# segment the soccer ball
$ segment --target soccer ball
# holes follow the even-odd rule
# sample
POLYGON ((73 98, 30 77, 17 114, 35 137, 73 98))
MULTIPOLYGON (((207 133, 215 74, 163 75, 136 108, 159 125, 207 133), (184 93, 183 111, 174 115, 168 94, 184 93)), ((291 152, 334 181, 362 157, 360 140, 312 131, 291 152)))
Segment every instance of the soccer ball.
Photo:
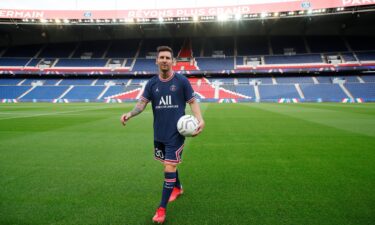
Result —
POLYGON ((199 122, 198 121, 194 116, 190 115, 184 115, 178 120, 177 124, 177 128, 180 134, 186 137, 191 137, 198 127, 199 122))

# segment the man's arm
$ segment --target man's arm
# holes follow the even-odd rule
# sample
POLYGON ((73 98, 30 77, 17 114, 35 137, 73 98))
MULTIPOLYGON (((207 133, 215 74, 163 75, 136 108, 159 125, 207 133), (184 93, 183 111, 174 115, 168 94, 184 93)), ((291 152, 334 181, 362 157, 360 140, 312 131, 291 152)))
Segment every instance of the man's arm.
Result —
POLYGON ((189 102, 192 111, 194 115, 198 120, 199 122, 197 130, 193 136, 195 136, 201 133, 203 130, 205 126, 205 123, 202 116, 199 104, 197 104, 199 103, 195 100, 190 103, 189 102))
POLYGON ((133 110, 127 113, 122 115, 120 120, 123 125, 124 126, 125 126, 127 121, 131 118, 135 116, 136 116, 142 112, 143 112, 146 107, 148 103, 149 102, 147 102, 143 100, 139 100, 133 110))

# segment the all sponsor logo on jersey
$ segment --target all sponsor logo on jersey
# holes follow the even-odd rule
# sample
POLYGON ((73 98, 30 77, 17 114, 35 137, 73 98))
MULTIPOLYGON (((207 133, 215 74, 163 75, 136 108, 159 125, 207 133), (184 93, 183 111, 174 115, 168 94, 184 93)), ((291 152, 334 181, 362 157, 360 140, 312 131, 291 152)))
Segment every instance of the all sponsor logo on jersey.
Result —
POLYGON ((171 95, 166 95, 168 96, 161 96, 161 98, 159 102, 159 105, 170 105, 172 104, 172 100, 171 95))
POLYGON ((178 105, 172 105, 172 97, 171 95, 167 95, 165 96, 161 96, 159 102, 158 106, 154 107, 157 109, 174 108, 178 108, 178 105))

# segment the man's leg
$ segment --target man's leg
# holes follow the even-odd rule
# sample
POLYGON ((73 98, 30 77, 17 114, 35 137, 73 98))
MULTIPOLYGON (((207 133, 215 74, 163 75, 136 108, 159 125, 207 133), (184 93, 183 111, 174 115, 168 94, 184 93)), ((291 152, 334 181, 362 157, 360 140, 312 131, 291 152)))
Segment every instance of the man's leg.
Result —
POLYGON ((176 172, 177 168, 175 164, 165 163, 164 164, 164 173, 165 177, 163 185, 162 197, 159 208, 156 212, 155 216, 153 217, 153 221, 158 223, 162 223, 165 221, 166 213, 166 209, 168 202, 169 199, 176 182, 176 172))
POLYGON ((174 187, 169 199, 169 202, 175 201, 182 193, 183 195, 183 189, 181 184, 179 178, 178 170, 176 170, 176 182, 175 187, 174 187))
POLYGON ((177 175, 176 176, 177 167, 175 164, 165 163, 164 166, 164 171, 165 177, 162 195, 161 204, 160 202, 160 207, 166 208, 169 199, 173 189, 174 188, 176 183, 176 179, 177 175))
POLYGON ((179 178, 178 170, 176 168, 176 182, 175 187, 180 188, 181 188, 181 184, 179 178))

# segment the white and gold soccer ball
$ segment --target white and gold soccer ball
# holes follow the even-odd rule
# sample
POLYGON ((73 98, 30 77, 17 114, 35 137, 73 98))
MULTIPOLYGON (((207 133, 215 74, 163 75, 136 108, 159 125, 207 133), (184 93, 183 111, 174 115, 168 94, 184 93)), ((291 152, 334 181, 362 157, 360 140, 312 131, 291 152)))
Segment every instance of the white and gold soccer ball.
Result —
POLYGON ((199 122, 194 116, 190 115, 184 115, 178 120, 177 124, 177 128, 180 134, 186 137, 191 137, 197 129, 198 127, 199 122))

